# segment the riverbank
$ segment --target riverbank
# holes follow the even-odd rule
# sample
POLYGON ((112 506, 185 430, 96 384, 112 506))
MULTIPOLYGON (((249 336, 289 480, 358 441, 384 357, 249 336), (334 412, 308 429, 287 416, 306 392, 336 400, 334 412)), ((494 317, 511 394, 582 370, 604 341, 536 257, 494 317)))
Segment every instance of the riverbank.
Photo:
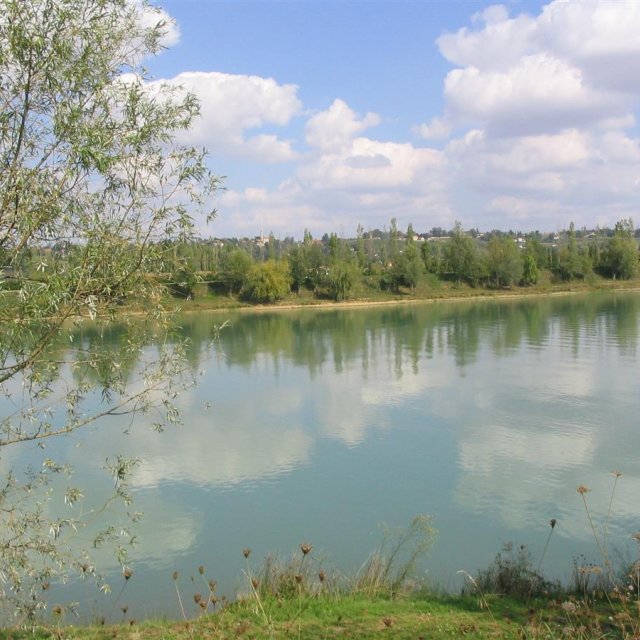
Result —
POLYGON ((478 640, 501 638, 506 640, 578 638, 585 640, 600 638, 632 638, 619 632, 611 610, 606 604, 586 606, 574 598, 560 599, 517 599, 493 596, 462 596, 456 597, 418 594, 412 596, 397 598, 334 595, 257 601, 254 597, 228 605, 216 613, 204 615, 194 620, 177 622, 157 620, 138 623, 124 616, 121 624, 78 627, 62 624, 22 631, 0 631, 1 640, 35 639, 116 640, 189 640, 200 639, 227 640, 269 638, 276 640, 293 638, 304 639, 384 638, 441 640, 455 638, 478 640))
POLYGON ((436 287, 425 282, 413 291, 408 290, 400 292, 376 291, 361 286, 349 300, 337 301, 326 298, 319 298, 310 291, 303 290, 298 294, 293 293, 281 300, 272 304, 257 304, 248 302, 236 296, 218 295, 212 294, 204 284, 196 286, 196 295, 192 298, 171 298, 169 302, 177 307, 179 311, 238 311, 242 312, 287 311, 303 309, 321 310, 409 304, 457 302, 457 301, 502 300, 550 296, 560 296, 591 292, 608 291, 640 291, 640 278, 629 280, 612 280, 594 276, 587 281, 554 282, 549 278, 544 279, 537 285, 504 289, 485 289, 462 284, 438 282, 436 287))

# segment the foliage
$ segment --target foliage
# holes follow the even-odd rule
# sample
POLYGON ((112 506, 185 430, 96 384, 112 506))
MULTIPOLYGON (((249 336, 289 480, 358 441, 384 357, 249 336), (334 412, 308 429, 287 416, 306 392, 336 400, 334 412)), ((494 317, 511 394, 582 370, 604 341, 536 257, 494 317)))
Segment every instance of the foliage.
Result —
POLYGON ((399 234, 397 227, 397 221, 395 217, 390 220, 390 229, 388 239, 388 255, 391 260, 395 259, 397 255, 399 250, 398 246, 399 234))
POLYGON ((523 257, 521 284, 525 286, 533 285, 537 283, 539 276, 539 271, 534 256, 529 253, 525 253, 523 257))
POLYGON ((391 270, 392 276, 392 286, 396 289, 400 286, 405 286, 415 290, 420 278, 424 271, 423 265, 417 248, 413 242, 409 242, 402 253, 398 255, 391 270))
POLYGON ((637 276, 639 265, 639 259, 638 244, 633 235, 633 223, 631 219, 626 220, 622 220, 616 223, 614 235, 608 239, 604 255, 604 269, 610 277, 615 278, 629 279, 637 276))
MULTIPOLYGON (((167 332, 168 320, 160 305, 161 285, 151 276, 165 260, 163 241, 170 237, 189 238, 193 227, 192 215, 206 207, 219 182, 206 169, 204 151, 177 145, 174 139, 189 127, 199 111, 194 95, 160 84, 151 89, 142 66, 146 57, 160 51, 167 26, 160 13, 144 5, 123 0, 33 0, 0 0, 0 244, 4 262, 20 274, 18 291, 10 293, 0 286, 0 393, 12 403, 3 402, 0 417, 0 448, 4 476, 0 490, 0 593, 5 615, 30 616, 45 604, 46 586, 53 577, 77 572, 84 577, 96 570, 73 539, 73 532, 83 527, 83 491, 72 484, 72 470, 62 461, 49 460, 39 448, 29 452, 32 468, 12 469, 11 460, 31 442, 43 445, 48 438, 76 431, 100 418, 158 407, 169 422, 177 419, 172 403, 182 369, 180 346, 166 341, 164 350, 152 353, 144 348, 156 334, 167 332), (113 354, 98 341, 93 345, 74 342, 78 324, 87 318, 95 319, 98 333, 116 310, 129 329, 122 353, 113 354), (150 323, 133 323, 118 304, 129 298, 150 311, 150 323), (127 392, 132 371, 120 365, 130 356, 140 359, 136 369, 137 390, 127 392), (88 399, 96 395, 103 399, 97 415, 88 408, 88 399)), ((115 484, 110 520, 94 537, 96 546, 127 532, 118 521, 118 508, 125 518, 129 502, 126 482, 134 461, 119 459, 105 465, 115 484)), ((125 545, 119 545, 118 561, 126 562, 125 545)))
POLYGON ((218 276, 228 290, 230 294, 240 291, 246 281, 250 269, 253 264, 252 258, 243 249, 232 249, 224 253, 221 259, 221 264, 218 276))
POLYGON ((351 296, 356 283, 358 273, 357 266, 350 261, 344 260, 338 260, 329 267, 327 275, 327 282, 329 294, 331 298, 337 301, 345 300, 351 296))
POLYGON ((301 287, 305 285, 309 276, 309 270, 307 264, 305 247, 302 245, 293 245, 290 249, 287 255, 287 259, 289 264, 289 271, 291 279, 292 289, 299 294, 301 287))
POLYGON ((364 237, 363 238, 364 231, 363 226, 359 224, 357 229, 356 253, 358 264, 358 266, 361 271, 364 271, 367 266, 367 255, 366 253, 364 237))
POLYGON ((522 545, 516 547, 511 543, 505 543, 501 551, 497 554, 489 567, 479 572, 475 580, 476 587, 479 592, 485 594, 491 593, 506 596, 529 597, 543 594, 554 586, 549 583, 534 569, 531 557, 527 548, 522 545))
MULTIPOLYGON (((327 259, 325 258, 322 245, 314 241, 310 232, 305 230, 303 243, 291 247, 287 255, 293 290, 299 294, 301 287, 305 286, 315 291, 324 284, 326 277, 326 267, 327 259)), ((333 235, 327 239, 327 244, 334 246, 333 252, 337 252, 337 236, 333 235)))
POLYGON ((336 233, 331 233, 327 245, 328 249, 329 261, 333 262, 337 261, 340 257, 341 249, 341 244, 339 239, 336 233))
POLYGON ((191 299, 195 297, 195 287, 198 282, 198 278, 191 267, 184 262, 169 278, 170 281, 167 286, 173 295, 184 298, 191 299))
POLYGON ((540 269, 544 267, 547 259, 546 252, 537 238, 533 236, 527 237, 522 260, 522 275, 521 284, 525 286, 535 285, 538 281, 540 269))
POLYGON ((426 272, 431 274, 440 275, 444 272, 445 257, 445 253, 442 242, 437 241, 431 241, 422 243, 420 251, 426 272))
POLYGON ((322 245, 314 241, 310 233, 305 231, 303 247, 304 251, 304 258, 307 271, 306 281, 306 285, 310 287, 313 291, 317 291, 319 287, 323 284, 326 275, 325 258, 322 245))
POLYGON ((382 594, 391 595, 396 594, 401 590, 407 588, 409 580, 413 578, 418 561, 425 556, 432 546, 436 535, 436 531, 429 516, 421 515, 415 517, 407 528, 386 529, 383 541, 378 550, 371 554, 356 576, 354 582, 354 589, 358 592, 370 595, 378 595, 382 594))
POLYGON ((587 252, 583 251, 578 247, 574 223, 572 222, 569 227, 567 243, 559 250, 558 256, 557 273, 564 280, 570 280, 578 278, 583 279, 591 270, 591 263, 587 252))
POLYGON ((460 223, 456 222, 450 238, 445 247, 445 258, 448 270, 460 284, 463 279, 474 279, 475 272, 477 268, 477 251, 474 239, 465 233, 462 228, 460 223))
MULTIPOLYGON (((27 631, 12 630, 0 635, 1 640, 49 640, 62 637, 71 640, 131 640, 138 637, 147 640, 189 640, 205 638, 220 640, 236 640, 240 638, 268 638, 272 640, 289 640, 293 637, 300 640, 357 638, 361 640, 377 640, 382 637, 408 639, 450 640, 455 637, 470 640, 486 640, 498 638, 505 640, 557 640, 569 638, 584 640, 602 640, 605 636, 594 629, 591 634, 587 629, 568 635, 572 628, 566 623, 561 604, 546 600, 527 602, 506 598, 492 600, 490 609, 479 607, 475 597, 456 597, 425 593, 404 597, 393 598, 348 594, 322 593, 314 596, 286 598, 266 598, 263 602, 266 618, 252 597, 218 606, 215 615, 202 615, 188 622, 154 619, 140 622, 130 618, 119 624, 84 627, 58 624, 27 631)), ((589 623, 589 610, 575 617, 576 621, 589 623)), ((591 623, 601 618, 606 623, 606 616, 598 616, 593 612, 591 623)))
POLYGON ((544 269, 549 267, 549 259, 548 250, 542 243, 539 238, 539 234, 536 233, 530 234, 526 237, 525 248, 525 254, 532 256, 538 269, 544 269))
POLYGON ((249 271, 242 289, 242 295, 247 298, 255 302, 262 303, 271 303, 283 298, 289 291, 291 281, 286 263, 270 260, 264 263, 254 264, 249 271))
POLYGON ((487 249, 487 267, 489 275, 496 287, 509 286, 519 282, 522 276, 523 269, 518 247, 513 238, 506 235, 494 235, 489 241, 487 249))

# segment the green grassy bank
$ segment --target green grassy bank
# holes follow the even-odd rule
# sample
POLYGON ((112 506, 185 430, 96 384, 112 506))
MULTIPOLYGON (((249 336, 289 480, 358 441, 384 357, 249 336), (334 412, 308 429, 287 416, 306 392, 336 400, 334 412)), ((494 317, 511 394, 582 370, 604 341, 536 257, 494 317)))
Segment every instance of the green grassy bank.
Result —
POLYGON ((217 612, 184 622, 154 621, 137 622, 126 618, 120 624, 76 627, 59 624, 29 630, 0 632, 0 638, 16 640, 20 638, 97 640, 120 639, 181 640, 207 638, 224 640, 269 638, 280 639, 352 638, 445 639, 457 638, 480 639, 498 638, 520 640, 526 638, 535 639, 576 638, 584 639, 609 638, 635 638, 633 626, 623 628, 620 609, 614 610, 606 603, 586 605, 577 599, 517 599, 493 596, 471 596, 449 597, 414 594, 408 597, 389 598, 358 595, 337 597, 333 595, 284 599, 269 598, 261 601, 251 598, 228 605, 217 612))
POLYGON ((194 296, 187 298, 177 296, 166 299, 183 310, 272 309, 286 309, 300 307, 331 307, 455 300, 505 298, 514 297, 556 295, 594 291, 640 290, 640 278, 625 280, 614 280, 593 275, 584 280, 556 281, 548 274, 543 274, 538 283, 530 286, 515 286, 502 289, 474 287, 464 283, 460 284, 439 280, 435 278, 422 280, 414 289, 403 288, 398 291, 381 290, 375 281, 364 278, 360 280, 349 298, 340 302, 336 302, 326 297, 319 296, 312 291, 302 288, 299 293, 291 293, 280 300, 271 304, 258 304, 249 302, 238 295, 214 292, 206 283, 197 284, 194 289, 194 296))

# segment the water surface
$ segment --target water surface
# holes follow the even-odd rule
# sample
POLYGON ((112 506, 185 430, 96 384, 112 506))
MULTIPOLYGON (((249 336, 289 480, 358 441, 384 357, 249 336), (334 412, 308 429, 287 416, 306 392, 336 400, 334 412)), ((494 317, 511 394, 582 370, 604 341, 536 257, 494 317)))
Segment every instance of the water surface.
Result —
MULTIPOLYGON (((171 576, 178 569, 191 610, 189 575, 197 579, 200 564, 231 598, 242 582, 242 548, 250 547, 255 564, 269 553, 287 555, 303 541, 314 544, 313 556, 345 572, 355 571, 381 541, 381 525, 404 526, 417 514, 430 514, 439 534, 420 574, 446 589, 460 587, 459 569, 472 572, 487 565, 505 541, 528 546, 537 565, 553 517, 558 522, 542 568, 549 577, 569 580, 573 561, 580 553, 596 561, 593 538, 577 486, 584 483, 592 490, 587 496, 599 532, 608 511, 614 470, 621 470, 610 526, 610 548, 624 556, 632 552, 630 534, 640 529, 639 359, 640 295, 608 293, 545 298, 232 314, 205 312, 184 315, 183 330, 190 340, 188 359, 200 383, 180 399, 185 425, 155 434, 139 419, 124 437, 121 424, 110 423, 55 445, 76 467, 80 484, 90 485, 106 454, 120 452, 137 456, 141 463, 134 477, 135 507, 146 514, 135 530, 139 543, 132 551, 134 575, 123 597, 135 618, 159 612, 180 615, 171 576), (231 320, 212 347, 207 341, 214 325, 231 320)), ((86 611, 107 613, 115 596, 98 595, 88 585, 71 587, 86 611)), ((118 586, 118 567, 104 555, 103 562, 118 586)), ((117 329, 108 339, 119 340, 117 329)))

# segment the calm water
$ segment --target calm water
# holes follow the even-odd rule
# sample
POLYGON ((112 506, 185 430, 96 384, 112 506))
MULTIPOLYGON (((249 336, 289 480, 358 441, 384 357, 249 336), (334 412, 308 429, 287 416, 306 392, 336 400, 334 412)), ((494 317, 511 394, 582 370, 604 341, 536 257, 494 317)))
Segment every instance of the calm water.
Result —
MULTIPOLYGON (((459 569, 472 572, 487 565, 505 541, 528 545, 536 565, 554 517, 558 522, 543 566, 547 576, 569 580, 573 558, 581 553, 596 560, 591 531, 576 487, 583 483, 593 490, 587 495, 598 528, 605 520, 615 469, 622 471, 614 504, 609 544, 622 555, 631 554, 630 534, 640 529, 640 381, 639 370, 640 294, 626 293, 505 301, 411 305, 363 309, 280 312, 229 315, 200 313, 184 316, 184 332, 191 340, 189 358, 194 370, 202 370, 198 386, 181 398, 185 426, 156 434, 139 421, 125 437, 120 424, 108 424, 81 437, 55 443, 56 451, 75 464, 81 485, 91 484, 107 453, 132 453, 142 460, 134 479, 135 507, 146 514, 135 530, 139 543, 132 551, 134 575, 121 599, 135 618, 159 612, 180 616, 171 573, 180 570, 184 598, 193 612, 189 575, 197 578, 200 564, 231 598, 242 581, 242 548, 251 547, 255 563, 269 553, 287 556, 302 542, 311 542, 326 566, 353 572, 382 539, 381 525, 406 526, 416 514, 430 514, 439 533, 421 574, 447 589, 460 587, 459 569), (226 316, 232 321, 212 348, 204 340, 226 316)), ((115 596, 99 596, 89 585, 75 584, 69 590, 87 612, 108 613, 115 596)), ((106 556, 99 560, 114 576, 114 593, 120 584, 117 565, 106 556)))

